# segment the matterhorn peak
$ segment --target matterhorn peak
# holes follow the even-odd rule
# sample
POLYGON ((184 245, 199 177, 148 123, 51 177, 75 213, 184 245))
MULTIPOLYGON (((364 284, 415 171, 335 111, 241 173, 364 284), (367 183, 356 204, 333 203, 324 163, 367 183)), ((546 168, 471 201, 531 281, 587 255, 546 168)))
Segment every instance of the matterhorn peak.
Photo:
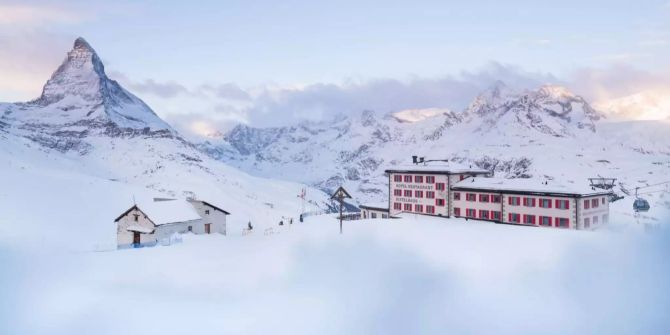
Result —
POLYGON ((60 101, 67 96, 76 96, 89 101, 102 99, 100 90, 102 81, 107 80, 103 65, 95 51, 86 40, 80 37, 75 40, 73 48, 67 55, 65 60, 52 75, 45 85, 41 97, 37 100, 40 104, 45 105, 60 101))
POLYGON ((95 52, 88 42, 82 37, 79 37, 75 40, 73 49, 80 49, 87 50, 93 52, 95 52))
POLYGON ((67 54, 63 62, 44 85, 41 96, 37 99, 28 103, 29 108, 15 116, 25 123, 40 123, 57 125, 61 127, 89 125, 91 129, 96 128, 108 133, 145 133, 155 131, 163 131, 172 135, 173 129, 162 120, 141 100, 126 90, 117 82, 107 77, 103 64, 93 47, 84 38, 80 37, 75 40, 72 48, 67 54))

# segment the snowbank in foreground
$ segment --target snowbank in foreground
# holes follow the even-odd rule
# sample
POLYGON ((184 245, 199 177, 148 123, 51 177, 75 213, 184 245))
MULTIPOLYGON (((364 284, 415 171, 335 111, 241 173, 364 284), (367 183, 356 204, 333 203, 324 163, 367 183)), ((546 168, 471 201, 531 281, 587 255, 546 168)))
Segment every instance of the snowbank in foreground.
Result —
POLYGON ((568 231, 427 218, 346 222, 343 235, 339 235, 336 220, 322 215, 265 236, 261 231, 245 237, 186 236, 182 245, 110 252, 64 253, 0 250, 3 269, 0 275, 0 333, 9 334, 406 334, 485 333, 508 334, 655 334, 669 333, 670 281, 670 235, 667 231, 587 232, 568 231))

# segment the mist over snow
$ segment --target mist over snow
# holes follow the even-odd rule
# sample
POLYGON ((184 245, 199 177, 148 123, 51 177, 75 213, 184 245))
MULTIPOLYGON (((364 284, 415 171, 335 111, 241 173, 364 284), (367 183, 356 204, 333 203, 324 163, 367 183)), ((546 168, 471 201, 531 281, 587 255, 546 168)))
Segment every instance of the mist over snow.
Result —
POLYGON ((337 222, 331 217, 319 217, 281 231, 278 235, 227 238, 225 242, 215 236, 186 236, 182 245, 102 253, 65 253, 56 251, 0 249, 3 270, 0 276, 2 291, 0 329, 6 334, 98 334, 139 333, 296 334, 442 334, 446 333, 473 334, 662 334, 670 331, 667 310, 670 306, 670 267, 664 259, 670 251, 670 233, 665 229, 649 235, 640 229, 625 228, 627 233, 604 231, 592 233, 538 229, 453 220, 445 225, 443 219, 409 218, 399 220, 345 222, 344 235, 337 234, 337 222))

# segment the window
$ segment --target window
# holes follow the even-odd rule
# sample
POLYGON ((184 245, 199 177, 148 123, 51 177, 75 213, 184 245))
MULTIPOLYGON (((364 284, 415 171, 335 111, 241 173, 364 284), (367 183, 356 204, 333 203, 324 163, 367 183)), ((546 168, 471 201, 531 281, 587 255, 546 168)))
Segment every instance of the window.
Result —
POLYGON ((508 218, 509 222, 514 223, 520 223, 520 214, 514 213, 508 213, 508 218))
POLYGON ((552 208, 551 203, 552 205, 551 199, 541 198, 539 201, 539 207, 544 208, 552 208))
POLYGON ((592 199, 591 202, 591 206, 592 208, 596 208, 599 206, 599 202, 598 199, 592 199))
POLYGON ((445 206, 445 199, 436 199, 436 206, 445 206))
POLYGON ((559 209, 569 209, 569 201, 567 200, 557 200, 555 201, 556 205, 556 208, 559 209))
POLYGON ((472 193, 466 193, 466 199, 467 201, 476 202, 476 194, 472 193))
POLYGON ((476 210, 474 209, 466 209, 466 216, 471 218, 475 218, 476 216, 476 210))
POLYGON ((490 218, 489 213, 489 211, 487 210, 480 210, 479 213, 479 217, 482 219, 488 219, 490 218))
POLYGON ((435 177, 433 176, 426 176, 425 178, 425 182, 429 184, 431 184, 435 183, 435 177))
POLYGON ((519 206, 520 204, 520 197, 508 197, 508 204, 514 206, 519 206))
POLYGON ((501 218, 501 212, 499 211, 491 211, 491 213, 492 219, 496 220, 500 220, 501 218))
POLYGON ((403 178, 402 180, 402 175, 397 175, 397 174, 393 176, 394 183, 395 182, 402 182, 403 178))
POLYGON ((426 198, 430 198, 431 199, 435 198, 435 192, 431 191, 426 191, 426 198))
POLYGON ((583 204, 583 208, 585 209, 589 209, 590 207, 590 201, 588 200, 584 200, 583 204))
POLYGON ((205 210, 205 214, 208 215, 210 214, 210 210, 205 210))
POLYGON ((402 196, 402 190, 398 189, 395 189, 393 190, 394 196, 402 196))
POLYGON ((445 183, 436 183, 435 186, 436 190, 440 191, 444 191, 445 189, 445 183))
POLYGON ((422 213, 423 211, 423 205, 416 204, 414 207, 415 208, 415 212, 422 213))
POLYGON ((410 204, 404 204, 404 210, 407 211, 412 211, 412 205, 410 204))
POLYGON ((426 205, 426 213, 433 214, 435 213, 435 207, 431 205, 426 205))
POLYGON ((454 208, 454 216, 459 216, 461 215, 460 210, 460 208, 454 208))
POLYGON ((535 207, 535 198, 528 197, 524 197, 523 200, 523 205, 527 207, 535 207))
POLYGON ((601 200, 601 204, 603 204, 604 206, 605 202, 605 197, 602 197, 601 200))
POLYGON ((387 219, 388 218, 388 214, 382 213, 382 217, 383 219, 387 219))
POLYGON ((598 216, 594 216, 592 219, 593 224, 596 225, 598 224, 598 221, 599 217, 598 216))
POLYGON ((540 216, 539 219, 539 224, 542 226, 552 226, 552 221, 551 217, 545 216, 540 216))
POLYGON ((414 182, 417 183, 423 183, 424 178, 422 177, 424 176, 415 176, 414 178, 414 182))
POLYGON ((501 195, 492 195, 491 198, 492 198, 492 202, 495 203, 501 203, 501 195))
POLYGON ((134 218, 134 221, 137 222, 139 221, 139 215, 137 214, 133 214, 134 218))
POLYGON ((404 182, 409 183, 413 182, 412 181, 412 176, 410 175, 405 175, 404 178, 404 182))
POLYGON ((370 214, 370 218, 377 218, 377 214, 375 212, 371 212, 370 214))
POLYGON ((590 229, 590 219, 588 218, 584 218, 584 228, 588 229, 589 227, 590 229))
POLYGON ((535 224, 535 215, 523 215, 523 223, 526 224, 535 224))
POLYGON ((489 201, 489 195, 487 194, 480 194, 479 197, 479 201, 482 202, 488 203, 489 201))
POLYGON ((404 196, 407 197, 412 197, 412 191, 410 190, 404 190, 404 196))
POLYGON ((415 192, 415 197, 418 198, 423 198, 423 191, 415 191, 414 194, 415 192))
POLYGON ((192 232, 192 226, 188 226, 188 232, 192 232))
POLYGON ((460 192, 454 192, 453 195, 454 196, 454 200, 460 200, 460 192))
POLYGON ((566 218, 555 218, 555 221, 556 227, 567 228, 569 228, 569 220, 566 218))
POLYGON ((401 203, 394 203, 393 207, 395 211, 396 210, 401 210, 402 208, 402 207, 401 203))

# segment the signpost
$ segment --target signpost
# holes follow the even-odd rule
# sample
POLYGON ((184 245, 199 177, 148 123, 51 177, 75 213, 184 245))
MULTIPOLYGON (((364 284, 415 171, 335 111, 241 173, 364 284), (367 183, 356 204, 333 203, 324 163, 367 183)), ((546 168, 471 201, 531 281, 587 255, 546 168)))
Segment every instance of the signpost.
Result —
POLYGON ((349 194, 343 187, 339 187, 331 197, 331 199, 335 199, 339 201, 340 208, 339 220, 340 218, 340 234, 342 234, 342 226, 343 214, 342 212, 344 199, 350 199, 352 198, 349 194))

